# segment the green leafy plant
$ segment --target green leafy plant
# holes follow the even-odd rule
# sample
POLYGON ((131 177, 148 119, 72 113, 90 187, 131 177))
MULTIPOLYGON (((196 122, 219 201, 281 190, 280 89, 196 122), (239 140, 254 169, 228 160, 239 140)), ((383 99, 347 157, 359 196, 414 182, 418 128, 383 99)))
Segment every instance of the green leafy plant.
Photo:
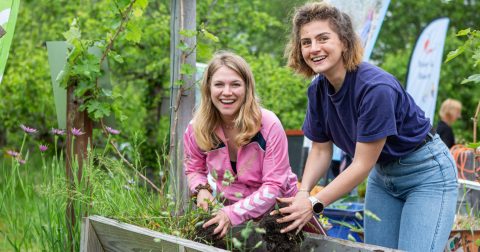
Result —
POLYGON ((260 234, 264 234, 266 229, 255 227, 253 220, 249 220, 240 232, 240 237, 233 237, 232 239, 234 248, 239 251, 250 251, 254 250, 258 248, 262 245, 263 241, 258 241, 253 247, 248 244, 249 239, 253 232, 260 234))
MULTIPOLYGON (((473 67, 480 71, 480 64, 480 31, 476 30, 472 30, 470 28, 459 31, 455 36, 462 37, 467 37, 467 38, 463 45, 462 45, 455 50, 448 53, 446 61, 444 62, 448 62, 460 55, 466 53, 472 54, 471 58, 473 62, 473 67)), ((471 75, 462 81, 461 84, 469 83, 470 82, 476 83, 480 83, 480 72, 475 74, 471 75)))
POLYGON ((125 39, 132 42, 139 43, 142 33, 139 26, 136 22, 136 19, 142 16, 144 10, 148 4, 147 0, 114 1, 120 17, 119 24, 114 26, 112 31, 108 32, 105 39, 95 40, 87 39, 83 39, 80 27, 76 19, 73 20, 68 31, 63 34, 69 46, 68 50, 67 63, 64 68, 57 76, 57 80, 63 88, 67 88, 73 84, 75 87, 74 95, 81 102, 80 109, 82 111, 87 110, 91 119, 98 120, 110 115, 112 110, 112 92, 101 88, 99 84, 99 79, 102 75, 101 65, 108 56, 119 63, 123 63, 123 59, 121 55, 116 52, 113 47, 121 32, 126 30, 125 39), (102 51, 101 55, 93 53, 89 50, 93 47, 97 47, 102 51))

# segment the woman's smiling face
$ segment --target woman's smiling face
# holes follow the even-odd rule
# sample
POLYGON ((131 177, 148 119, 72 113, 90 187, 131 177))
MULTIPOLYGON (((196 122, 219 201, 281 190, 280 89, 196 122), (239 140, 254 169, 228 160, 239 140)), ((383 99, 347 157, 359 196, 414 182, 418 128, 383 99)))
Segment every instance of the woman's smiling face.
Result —
POLYGON ((221 66, 212 76, 211 80, 210 89, 212 103, 216 107, 220 114, 224 122, 230 123, 234 120, 245 100, 246 92, 246 85, 244 80, 233 70, 225 66, 221 66))
POLYGON ((302 55, 305 62, 315 73, 324 75, 329 79, 329 77, 335 78, 337 73, 345 72, 345 68, 342 56, 344 46, 336 32, 332 30, 328 20, 318 20, 307 23, 300 28, 300 39, 302 55))

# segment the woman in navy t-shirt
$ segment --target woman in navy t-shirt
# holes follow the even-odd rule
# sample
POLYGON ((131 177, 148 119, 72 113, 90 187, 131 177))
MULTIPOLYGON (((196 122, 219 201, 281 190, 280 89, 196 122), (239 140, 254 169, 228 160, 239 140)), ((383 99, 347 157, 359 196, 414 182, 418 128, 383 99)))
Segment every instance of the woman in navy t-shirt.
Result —
POLYGON ((282 231, 299 230, 308 222, 314 212, 319 213, 327 205, 335 201, 350 191, 368 177, 365 208, 379 217, 380 222, 365 216, 365 242, 408 251, 442 251, 447 241, 454 219, 457 195, 457 171, 448 149, 433 130, 429 120, 402 87, 396 78, 378 67, 362 61, 362 46, 353 29, 350 17, 333 6, 323 3, 309 3, 297 9, 293 19, 293 28, 289 45, 286 50, 288 57, 288 65, 298 73, 307 77, 315 77, 308 89, 308 106, 303 127, 304 135, 313 141, 303 176, 302 187, 294 198, 278 199, 292 204, 279 210, 286 215, 280 222, 294 221, 282 231), (332 142, 353 158, 351 165, 314 197, 309 197, 308 193, 327 170, 332 158, 332 142))

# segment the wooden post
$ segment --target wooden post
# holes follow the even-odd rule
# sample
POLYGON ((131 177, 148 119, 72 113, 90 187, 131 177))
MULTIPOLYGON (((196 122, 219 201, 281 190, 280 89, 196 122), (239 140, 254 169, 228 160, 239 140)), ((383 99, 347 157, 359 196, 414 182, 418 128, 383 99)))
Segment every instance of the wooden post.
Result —
POLYGON ((67 90, 67 126, 66 157, 66 167, 67 189, 69 193, 69 197, 67 201, 66 212, 67 224, 70 240, 72 245, 69 251, 73 251, 74 238, 73 233, 76 224, 75 213, 71 192, 75 189, 75 179, 73 171, 75 166, 74 162, 76 162, 78 166, 77 178, 77 182, 81 182, 82 178, 84 160, 87 160, 87 146, 91 144, 92 132, 92 121, 88 116, 87 111, 79 112, 79 107, 81 104, 74 95, 74 91, 77 85, 76 81, 70 81, 67 90), (81 130, 85 134, 78 136, 74 136, 72 133, 72 127, 81 130))
POLYGON ((184 176, 183 161, 183 134, 191 119, 195 101, 194 91, 195 79, 195 75, 182 75, 180 71, 182 64, 187 64, 195 68, 196 58, 196 53, 195 49, 196 41, 196 37, 184 37, 180 35, 180 30, 196 30, 196 0, 171 0, 171 44, 170 48, 171 52, 170 104, 170 154, 171 176, 173 180, 169 187, 175 192, 176 201, 180 203, 178 214, 181 214, 188 200, 188 194, 186 177, 184 176), (187 44, 190 49, 182 52, 179 48, 180 41, 187 44))
POLYGON ((478 118, 480 110, 480 100, 479 103, 478 103, 474 117, 472 118, 473 122, 473 143, 476 143, 477 141, 477 128, 478 118))

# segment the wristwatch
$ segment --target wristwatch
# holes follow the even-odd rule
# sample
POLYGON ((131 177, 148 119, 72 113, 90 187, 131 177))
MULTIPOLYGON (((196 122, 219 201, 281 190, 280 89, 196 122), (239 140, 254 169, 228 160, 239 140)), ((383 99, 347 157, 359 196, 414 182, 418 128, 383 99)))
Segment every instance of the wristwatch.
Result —
POLYGON ((319 214, 323 212, 324 208, 324 204, 319 200, 315 197, 313 196, 311 196, 307 199, 309 199, 312 205, 313 212, 316 214, 319 214))

